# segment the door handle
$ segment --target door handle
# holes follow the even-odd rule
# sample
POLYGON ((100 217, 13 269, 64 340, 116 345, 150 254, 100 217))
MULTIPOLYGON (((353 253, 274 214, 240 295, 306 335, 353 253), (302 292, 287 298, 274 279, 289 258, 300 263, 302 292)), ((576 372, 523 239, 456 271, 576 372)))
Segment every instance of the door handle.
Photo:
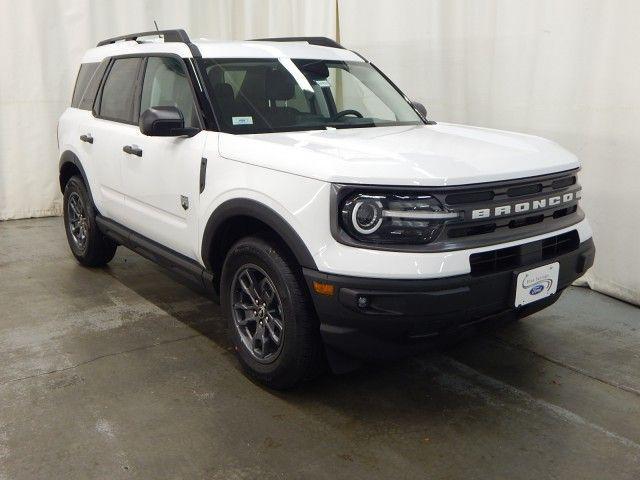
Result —
POLYGON ((93 144, 94 140, 90 133, 88 134, 84 134, 80 136, 80 140, 88 143, 93 144))
POLYGON ((122 148, 122 149, 125 153, 130 154, 132 154, 141 157, 142 155, 142 150, 141 148, 134 145, 127 145, 122 148))

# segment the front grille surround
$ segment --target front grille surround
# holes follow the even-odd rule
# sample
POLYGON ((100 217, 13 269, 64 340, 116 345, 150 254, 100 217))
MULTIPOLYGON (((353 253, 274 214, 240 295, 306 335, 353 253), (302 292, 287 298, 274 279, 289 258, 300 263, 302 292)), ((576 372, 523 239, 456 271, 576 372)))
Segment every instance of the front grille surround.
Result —
POLYGON ((448 251, 474 248, 523 239, 562 229, 576 224, 584 219, 584 214, 579 207, 581 188, 577 179, 578 169, 546 175, 513 180, 451 187, 395 187, 334 184, 331 197, 331 228, 334 238, 341 243, 362 248, 391 251, 422 252, 448 251), (446 209, 460 212, 460 218, 445 221, 437 237, 431 243, 411 245, 398 245, 362 243, 350 237, 338 224, 337 215, 344 199, 355 192, 416 193, 436 197, 446 209), (512 213, 486 218, 472 218, 473 210, 486 209, 493 212, 497 206, 514 205, 571 194, 573 199, 554 206, 519 212, 512 209, 512 213))

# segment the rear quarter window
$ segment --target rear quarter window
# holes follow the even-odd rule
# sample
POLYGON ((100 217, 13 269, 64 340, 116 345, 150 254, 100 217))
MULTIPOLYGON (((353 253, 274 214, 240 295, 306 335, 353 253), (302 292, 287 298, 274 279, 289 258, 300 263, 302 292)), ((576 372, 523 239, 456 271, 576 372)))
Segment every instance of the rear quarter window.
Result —
POLYGON ((93 110, 95 99, 98 93, 101 82, 109 63, 109 59, 104 59, 99 65, 92 77, 80 101, 78 108, 85 110, 93 110))
POLYGON ((83 96, 88 86, 90 81, 98 67, 100 63, 86 63, 81 65, 77 76, 72 99, 71 106, 78 109, 83 96))

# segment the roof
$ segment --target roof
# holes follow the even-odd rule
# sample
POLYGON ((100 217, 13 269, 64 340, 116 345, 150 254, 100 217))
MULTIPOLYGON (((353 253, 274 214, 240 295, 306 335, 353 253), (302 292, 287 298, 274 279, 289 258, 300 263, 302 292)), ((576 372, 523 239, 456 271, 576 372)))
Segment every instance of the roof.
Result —
POLYGON ((334 48, 325 46, 311 45, 302 41, 287 42, 275 41, 251 41, 223 42, 201 39, 192 41, 201 52, 204 58, 277 58, 281 57, 292 58, 305 58, 335 60, 346 60, 361 61, 360 57, 353 52, 342 48, 334 48))
MULTIPOLYGON (((198 48, 204 58, 304 58, 349 61, 362 61, 362 58, 353 52, 342 48, 334 48, 325 46, 311 45, 304 41, 272 41, 268 40, 252 41, 220 41, 205 39, 193 39, 192 43, 198 48)), ((133 40, 125 40, 110 43, 90 49, 84 55, 82 63, 98 62, 109 56, 152 53, 173 53, 185 58, 192 58, 192 53, 186 43, 179 42, 147 41, 140 43, 133 40)))

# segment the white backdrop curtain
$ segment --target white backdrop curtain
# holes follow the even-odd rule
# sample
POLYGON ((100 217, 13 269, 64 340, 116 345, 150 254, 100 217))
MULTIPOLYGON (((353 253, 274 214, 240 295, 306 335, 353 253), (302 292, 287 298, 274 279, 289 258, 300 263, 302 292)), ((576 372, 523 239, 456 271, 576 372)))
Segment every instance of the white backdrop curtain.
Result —
POLYGON ((410 96, 423 102, 434 120, 476 125, 539 135, 558 142, 579 156, 583 162, 581 176, 584 192, 582 204, 593 226, 597 249, 596 264, 586 278, 593 288, 640 305, 640 95, 640 0, 451 0, 431 1, 339 0, 340 42, 361 53, 380 67, 410 96))
POLYGON ((19 0, 0 0, 0 219, 57 214, 60 208, 55 147, 55 125, 60 112, 68 105, 79 60, 84 50, 102 38, 153 27, 154 18, 162 28, 183 27, 194 37, 237 39, 264 36, 327 35, 358 51, 382 68, 407 94, 425 103, 433 119, 530 133, 553 139, 578 155, 584 163, 581 179, 585 191, 583 203, 594 229, 598 251, 596 264, 587 278, 593 288, 640 305, 640 160, 640 135, 636 133, 640 119, 640 2, 633 0, 310 0, 195 0, 180 2, 165 0, 19 0))
POLYGON ((205 36, 215 39, 242 39, 269 36, 316 35, 336 37, 336 0, 224 0, 220 1, 202 0, 181 1, 167 0, 0 0, 0 220, 60 214, 61 198, 57 182, 56 127, 58 117, 69 104, 80 60, 85 50, 103 39, 121 34, 154 29, 154 20, 163 28, 184 28, 194 38, 205 36))

